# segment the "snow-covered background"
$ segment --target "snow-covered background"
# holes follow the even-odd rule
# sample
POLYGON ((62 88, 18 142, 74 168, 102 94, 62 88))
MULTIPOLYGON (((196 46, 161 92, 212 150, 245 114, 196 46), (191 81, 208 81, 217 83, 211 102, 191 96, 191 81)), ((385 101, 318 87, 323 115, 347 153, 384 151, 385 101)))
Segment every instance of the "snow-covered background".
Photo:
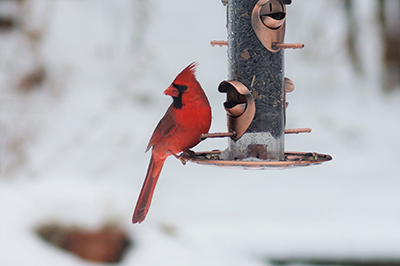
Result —
MULTIPOLYGON (((222 107, 224 96, 215 89, 227 75, 226 47, 210 47, 209 40, 226 40, 226 9, 219 0, 97 0, 30 0, 20 9, 10 1, 0 2, 0 13, 23 14, 20 29, 0 34, 0 164, 0 266, 94 265, 42 242, 33 231, 40 224, 52 222, 89 228, 99 228, 109 222, 117 223, 127 230, 135 244, 119 265, 269 265, 268 259, 302 258, 367 260, 372 259, 400 259, 400 92, 382 93, 382 74, 380 33, 375 20, 376 0, 358 0, 356 16, 360 23, 358 45, 365 71, 364 75, 356 74, 348 58, 344 37, 346 27, 341 0, 296 0, 288 7, 287 42, 301 42, 307 44, 305 50, 286 50, 286 75, 294 81, 296 88, 288 97, 287 128, 312 127, 312 134, 286 136, 286 151, 313 151, 331 154, 335 160, 318 166, 278 171, 246 171, 188 164, 184 166, 174 158, 167 159, 148 216, 141 225, 131 225, 131 215, 146 172, 149 156, 144 151, 151 133, 172 100, 161 93, 185 66, 194 61, 199 61, 197 76, 208 96, 213 109, 213 124, 210 132, 226 130, 225 113, 222 107), (44 73, 37 86, 25 86, 19 82, 27 75, 40 69, 44 73)), ((227 141, 219 139, 202 142, 195 150, 225 149, 227 141)))

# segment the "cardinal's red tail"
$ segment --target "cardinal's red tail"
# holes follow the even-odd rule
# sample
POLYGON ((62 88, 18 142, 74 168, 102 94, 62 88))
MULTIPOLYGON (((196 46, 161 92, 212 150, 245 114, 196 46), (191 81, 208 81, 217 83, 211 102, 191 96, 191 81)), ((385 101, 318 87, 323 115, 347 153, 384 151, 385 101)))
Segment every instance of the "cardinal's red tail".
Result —
POLYGON ((137 224, 137 222, 141 223, 145 218, 149 209, 153 195, 154 190, 156 185, 163 166, 166 158, 157 158, 152 155, 150 162, 145 180, 137 202, 135 210, 133 214, 132 222, 137 224))

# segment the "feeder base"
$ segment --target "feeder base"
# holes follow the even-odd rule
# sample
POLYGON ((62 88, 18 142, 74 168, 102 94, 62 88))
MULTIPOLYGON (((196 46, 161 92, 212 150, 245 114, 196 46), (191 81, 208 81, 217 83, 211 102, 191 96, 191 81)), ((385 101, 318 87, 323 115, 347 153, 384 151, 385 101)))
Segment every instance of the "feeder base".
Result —
POLYGON ((281 161, 270 161, 260 160, 256 158, 252 158, 241 160, 224 160, 220 158, 222 151, 218 150, 213 151, 190 153, 186 153, 180 158, 184 162, 188 161, 202 165, 211 165, 223 167, 230 167, 246 169, 257 169, 261 170, 268 169, 286 169, 290 167, 304 166, 317 165, 332 160, 332 158, 330 155, 311 152, 285 152, 285 160, 281 161))

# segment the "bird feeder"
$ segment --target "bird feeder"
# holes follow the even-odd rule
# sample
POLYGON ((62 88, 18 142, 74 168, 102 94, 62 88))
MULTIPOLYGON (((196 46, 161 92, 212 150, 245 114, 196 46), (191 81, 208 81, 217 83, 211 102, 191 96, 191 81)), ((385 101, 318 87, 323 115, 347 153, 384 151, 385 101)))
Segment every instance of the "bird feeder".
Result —
POLYGON ((286 115, 286 93, 294 90, 293 82, 289 79, 284 77, 284 50, 288 48, 304 48, 303 44, 284 44, 286 17, 286 6, 291 4, 291 0, 221 0, 227 7, 227 21, 228 41, 212 41, 210 45, 228 45, 228 79, 219 83, 218 92, 227 94, 224 105, 227 115, 228 132, 202 134, 201 139, 220 137, 228 137, 229 141, 227 149, 223 151, 199 152, 192 154, 186 154, 182 157, 182 161, 190 161, 198 164, 239 167, 244 168, 259 168, 301 166, 319 164, 331 160, 332 156, 313 152, 284 152, 285 134, 295 133, 310 132, 312 129, 285 129, 286 115))

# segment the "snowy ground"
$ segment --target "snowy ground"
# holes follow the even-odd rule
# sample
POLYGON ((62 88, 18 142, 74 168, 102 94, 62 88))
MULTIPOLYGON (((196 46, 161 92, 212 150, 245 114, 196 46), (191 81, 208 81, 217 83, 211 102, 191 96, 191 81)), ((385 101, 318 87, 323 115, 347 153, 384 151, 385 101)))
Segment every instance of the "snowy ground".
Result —
MULTIPOLYGON (((226 78, 226 48, 210 47, 209 40, 226 38, 225 20, 226 10, 219 0, 107 1, 33 1, 35 7, 34 20, 44 33, 35 58, 17 33, 0 36, 1 125, 10 126, 1 134, 17 134, 24 139, 23 160, 18 166, 3 174, 0 180, 0 266, 93 265, 42 242, 32 231, 36 226, 51 221, 97 229, 107 222, 117 222, 129 232, 135 244, 120 265, 268 265, 269 258, 400 259, 400 93, 381 94, 379 78, 379 47, 378 32, 371 17, 375 1, 359 0, 360 40, 366 74, 362 77, 354 74, 343 46, 344 16, 335 0, 314 1, 296 0, 288 9, 287 42, 302 42, 307 45, 304 51, 286 51, 286 75, 294 81, 297 89, 289 95, 288 127, 311 127, 314 131, 308 135, 286 136, 286 150, 330 153, 335 160, 320 166, 278 171, 244 171, 188 164, 183 166, 173 158, 168 159, 162 173, 148 217, 141 225, 131 225, 131 215, 146 172, 149 155, 144 152, 149 137, 171 100, 162 93, 178 72, 194 60, 200 63, 197 76, 210 99, 213 110, 212 132, 225 130, 224 96, 217 92, 218 83, 226 78), (13 93, 11 88, 20 68, 28 67, 38 61, 42 62, 48 71, 47 81, 40 90, 23 96, 13 93)), ((225 149, 226 140, 207 140, 194 150, 225 149)), ((6 154, 2 152, 2 162, 9 162, 6 154)))

